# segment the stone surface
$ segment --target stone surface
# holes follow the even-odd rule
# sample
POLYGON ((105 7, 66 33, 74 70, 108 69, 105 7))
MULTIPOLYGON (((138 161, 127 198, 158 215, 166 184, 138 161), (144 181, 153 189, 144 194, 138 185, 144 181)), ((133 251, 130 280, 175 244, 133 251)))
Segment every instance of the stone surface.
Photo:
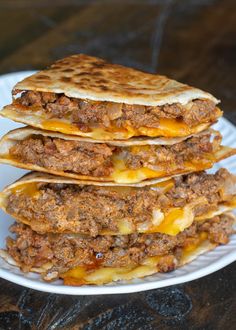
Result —
MULTIPOLYGON (((0 0, 0 73, 43 68, 56 59, 74 53, 83 52, 103 57, 113 61, 151 72, 158 72, 209 91, 222 100, 222 104, 226 117, 236 124, 236 68, 235 64, 236 52, 236 2, 228 0, 139 0, 120 1, 38 0, 0 0)), ((236 281, 235 276, 236 262, 210 276, 185 284, 162 289, 128 295, 77 297, 63 296, 38 292, 18 286, 4 280, 0 280, 0 329, 47 329, 90 330, 101 329, 140 329, 144 330, 161 329, 232 330, 236 328, 236 281)))

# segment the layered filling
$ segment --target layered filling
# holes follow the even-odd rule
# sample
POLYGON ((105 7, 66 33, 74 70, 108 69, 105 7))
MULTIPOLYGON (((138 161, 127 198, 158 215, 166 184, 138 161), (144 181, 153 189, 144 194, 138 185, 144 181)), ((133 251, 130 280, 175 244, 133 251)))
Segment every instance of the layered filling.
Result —
POLYGON ((108 282, 112 280, 119 279, 119 274, 126 275, 125 278, 134 277, 141 277, 154 272, 168 272, 173 270, 183 263, 187 254, 194 254, 196 250, 206 239, 215 245, 227 243, 232 232, 233 219, 232 216, 226 214, 201 222, 195 222, 187 229, 176 236, 171 236, 163 234, 136 234, 121 236, 98 236, 95 238, 91 238, 73 234, 39 234, 35 232, 28 226, 21 224, 16 224, 11 227, 11 231, 15 234, 15 238, 7 237, 7 250, 10 255, 25 272, 32 270, 40 269, 45 280, 51 280, 60 277, 64 278, 66 284, 79 285, 89 283, 95 284, 108 282))
POLYGON ((156 145, 126 146, 118 147, 103 143, 93 143, 73 140, 69 140, 37 134, 29 136, 23 140, 15 141, 13 146, 9 150, 8 158, 18 161, 18 163, 36 165, 50 172, 70 176, 75 178, 80 176, 101 177, 117 182, 127 183, 136 182, 152 178, 159 178, 179 173, 187 172, 209 168, 221 157, 221 151, 225 149, 221 145, 221 137, 219 133, 204 133, 173 145, 156 145))
POLYGON ((48 137, 41 135, 32 135, 23 140, 18 141, 9 149, 9 157, 22 163, 36 165, 51 170, 62 172, 72 173, 81 175, 99 177, 109 177, 113 171, 112 156, 115 148, 105 144, 101 144, 59 139, 61 138, 48 137))
POLYGON ((45 129, 59 131, 69 134, 75 134, 76 130, 79 135, 90 136, 97 139, 120 138, 126 139, 132 136, 144 135, 147 136, 163 136, 167 137, 180 136, 186 136, 194 132, 199 127, 198 131, 202 130, 202 125, 210 124, 216 121, 219 116, 221 116, 221 111, 218 109, 213 101, 205 99, 196 99, 184 105, 177 103, 158 106, 131 105, 123 103, 108 102, 102 101, 95 101, 84 99, 70 98, 63 94, 50 93, 46 92, 26 91, 21 94, 21 96, 14 101, 14 105, 20 109, 32 113, 37 116, 38 110, 42 119, 40 126, 45 129))
POLYGON ((20 184, 11 189, 4 203, 6 211, 17 219, 30 225, 32 229, 41 232, 69 232, 87 234, 94 236, 101 235, 128 234, 136 232, 150 233, 158 232, 175 235, 191 225, 195 217, 200 219, 218 210, 221 205, 232 207, 235 203, 235 178, 224 169, 220 169, 216 174, 196 173, 180 177, 150 186, 139 188, 132 187, 92 186, 72 184, 33 182, 20 184))

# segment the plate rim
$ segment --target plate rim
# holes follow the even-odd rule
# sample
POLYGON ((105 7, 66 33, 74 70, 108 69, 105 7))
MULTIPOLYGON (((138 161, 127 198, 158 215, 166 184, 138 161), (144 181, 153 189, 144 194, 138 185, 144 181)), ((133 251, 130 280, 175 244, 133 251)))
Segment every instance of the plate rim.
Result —
MULTIPOLYGON (((53 293, 65 295, 93 295, 97 294, 101 295, 114 294, 122 294, 139 292, 151 290, 188 282, 198 279, 213 273, 221 269, 230 264, 236 260, 236 256, 235 251, 231 251, 231 252, 224 255, 207 266, 198 270, 183 275, 179 275, 175 278, 172 277, 170 278, 144 282, 142 283, 136 283, 117 285, 100 285, 78 286, 56 285, 45 283, 40 281, 38 282, 28 278, 22 275, 15 274, 9 271, 0 268, 0 277, 9 281, 16 284, 43 292, 53 293)), ((221 248, 219 245, 218 247, 213 250, 208 252, 203 255, 210 257, 209 254, 221 248)), ((201 259, 201 256, 197 257, 201 259)))

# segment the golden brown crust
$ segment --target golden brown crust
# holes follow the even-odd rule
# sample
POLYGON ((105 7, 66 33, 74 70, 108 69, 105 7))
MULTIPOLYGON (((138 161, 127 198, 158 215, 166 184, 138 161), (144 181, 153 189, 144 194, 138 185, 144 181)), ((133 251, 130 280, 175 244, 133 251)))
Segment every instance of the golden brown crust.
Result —
POLYGON ((67 96, 70 97, 100 101, 120 102, 130 104, 137 104, 149 106, 177 103, 185 104, 194 99, 211 99, 214 103, 218 103, 218 100, 208 93, 170 79, 164 76, 157 75, 146 73, 130 68, 115 64, 111 64, 102 59, 82 54, 67 57, 56 62, 48 68, 29 77, 18 83, 15 87, 13 93, 18 91, 29 90, 46 92, 63 93, 67 96))

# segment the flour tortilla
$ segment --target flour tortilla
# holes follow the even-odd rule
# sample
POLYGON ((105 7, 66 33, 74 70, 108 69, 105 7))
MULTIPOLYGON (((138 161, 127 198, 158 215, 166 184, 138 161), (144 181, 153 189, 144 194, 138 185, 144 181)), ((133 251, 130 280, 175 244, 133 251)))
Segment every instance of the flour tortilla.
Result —
POLYGON ((33 134, 39 134, 45 136, 54 137, 66 140, 72 140, 84 142, 97 143, 105 143, 112 146, 123 147, 147 145, 173 145, 181 142, 191 137, 196 136, 203 135, 208 133, 215 134, 220 134, 213 129, 209 129, 197 134, 192 134, 187 137, 165 138, 158 138, 138 137, 134 137, 127 140, 109 140, 103 141, 89 138, 85 137, 66 134, 61 133, 52 131, 42 130, 28 126, 12 130, 5 134, 0 141, 0 154, 2 154, 4 150, 2 146, 4 144, 10 143, 9 140, 22 140, 33 134))
MULTIPOLYGON (((11 159, 9 155, 9 150, 17 141, 25 139, 31 135, 36 134, 68 140, 80 141, 93 143, 97 143, 99 142, 90 139, 76 136, 64 135, 64 134, 46 131, 39 130, 28 127, 14 130, 6 134, 0 141, 0 162, 21 168, 30 170, 43 172, 66 177, 81 180, 88 180, 100 182, 110 182, 114 184, 121 180, 117 179, 116 181, 113 177, 101 177, 87 176, 74 173, 51 169, 36 165, 36 164, 20 162, 20 160, 11 159)), ((132 141, 106 141, 106 144, 114 146, 125 147, 134 145, 138 145, 153 144, 159 145, 160 142, 163 142, 163 139, 153 139, 153 140, 137 138, 138 139, 132 139, 132 141)), ((147 179, 142 182, 149 184, 155 182, 159 182, 166 180, 172 176, 183 175, 192 172, 187 168, 181 171, 181 172, 177 169, 172 171, 169 175, 162 175, 161 177, 154 179, 147 179)), ((214 155, 217 161, 218 161, 233 155, 236 154, 236 149, 231 148, 223 146, 214 155)), ((220 133, 211 130, 197 134, 200 135, 209 133, 213 136, 220 133)), ((174 144, 183 140, 183 139, 172 138, 172 143, 174 144)), ((128 185, 133 184, 131 181, 127 180, 123 182, 128 185)), ((203 170, 210 167, 205 166, 203 170)), ((137 176, 137 181, 139 181, 137 176)))
POLYGON ((16 84, 13 90, 14 93, 28 90, 45 92, 62 93, 69 97, 93 100, 96 101, 105 101, 152 106, 157 106, 167 104, 177 103, 185 104, 194 99, 207 99, 213 101, 216 105, 219 101, 210 94, 198 89, 178 82, 170 79, 164 76, 142 72, 137 70, 119 65, 109 63, 102 59, 82 54, 67 57, 56 62, 47 69, 41 71, 31 76, 16 84))
POLYGON ((153 185, 157 183, 169 180, 171 177, 166 178, 162 180, 159 180, 155 179, 142 182, 138 183, 130 184, 123 184, 111 182, 100 182, 88 180, 79 180, 71 178, 68 178, 47 173, 39 172, 30 172, 21 177, 20 179, 9 185, 1 192, 0 193, 0 207, 1 205, 1 196, 5 195, 8 191, 9 193, 11 189, 16 187, 22 184, 33 182, 57 183, 71 184, 82 185, 87 185, 98 186, 111 187, 115 186, 120 187, 143 187, 153 185))
MULTIPOLYGON (((133 187, 139 188, 147 186, 151 186, 156 184, 160 182, 167 181, 167 179, 162 181, 158 180, 149 180, 147 184, 147 182, 143 182, 132 184, 122 184, 110 182, 99 182, 87 180, 78 180, 70 178, 67 178, 46 173, 36 172, 31 172, 26 174, 19 179, 13 183, 5 187, 3 191, 0 194, 0 207, 1 205, 1 201, 7 197, 11 192, 12 189, 24 184, 36 182, 41 183, 39 182, 45 183, 72 184, 84 186, 90 185, 95 186, 114 187, 112 186, 123 187, 133 187)), ((227 185, 227 189, 230 194, 236 194, 236 176, 231 174, 230 180, 228 180, 227 185)), ((171 179, 172 177, 167 178, 171 179)))

